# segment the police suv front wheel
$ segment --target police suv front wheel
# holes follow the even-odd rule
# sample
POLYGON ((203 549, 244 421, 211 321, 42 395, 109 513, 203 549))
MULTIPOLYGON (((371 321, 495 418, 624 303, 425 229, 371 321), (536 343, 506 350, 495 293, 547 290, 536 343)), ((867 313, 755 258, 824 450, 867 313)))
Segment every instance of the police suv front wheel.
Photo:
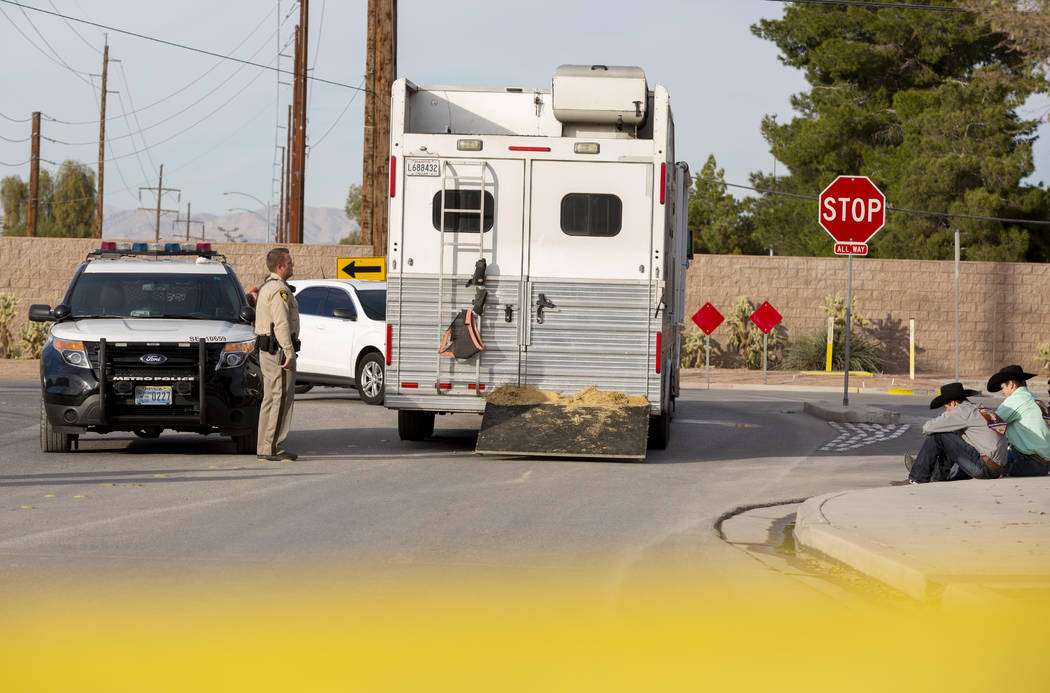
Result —
POLYGON ((40 440, 41 450, 48 453, 55 452, 70 452, 73 442, 78 439, 78 434, 69 434, 56 432, 52 426, 47 416, 46 409, 43 401, 41 401, 40 410, 40 440))

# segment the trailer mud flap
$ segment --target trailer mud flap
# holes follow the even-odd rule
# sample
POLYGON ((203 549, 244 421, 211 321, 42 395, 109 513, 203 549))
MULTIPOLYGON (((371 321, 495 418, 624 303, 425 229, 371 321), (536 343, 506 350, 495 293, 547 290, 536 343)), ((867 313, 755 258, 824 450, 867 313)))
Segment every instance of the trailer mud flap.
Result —
POLYGON ((481 454, 601 458, 631 460, 643 460, 646 455, 650 406, 604 407, 575 406, 562 404, 530 404, 498 405, 486 403, 483 420, 475 451, 481 454))

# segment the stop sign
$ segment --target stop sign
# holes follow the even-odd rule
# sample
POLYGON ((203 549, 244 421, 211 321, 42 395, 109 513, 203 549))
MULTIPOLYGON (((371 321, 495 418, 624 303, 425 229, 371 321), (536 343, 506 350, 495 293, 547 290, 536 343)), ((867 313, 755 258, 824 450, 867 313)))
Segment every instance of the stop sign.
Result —
POLYGON ((839 176, 821 192, 819 199, 818 219, 821 226, 839 243, 866 243, 885 224, 885 196, 866 176, 839 176))

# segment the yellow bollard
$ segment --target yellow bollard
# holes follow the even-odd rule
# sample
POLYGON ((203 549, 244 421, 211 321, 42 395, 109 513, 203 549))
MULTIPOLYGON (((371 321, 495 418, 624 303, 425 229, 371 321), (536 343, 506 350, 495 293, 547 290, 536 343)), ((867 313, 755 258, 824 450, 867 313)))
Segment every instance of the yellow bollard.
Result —
POLYGON ((828 321, 827 341, 826 348, 826 372, 832 372, 833 339, 834 319, 829 316, 828 321))
POLYGON ((909 371, 911 380, 915 380, 915 320, 910 318, 909 325, 909 353, 910 367, 909 371))

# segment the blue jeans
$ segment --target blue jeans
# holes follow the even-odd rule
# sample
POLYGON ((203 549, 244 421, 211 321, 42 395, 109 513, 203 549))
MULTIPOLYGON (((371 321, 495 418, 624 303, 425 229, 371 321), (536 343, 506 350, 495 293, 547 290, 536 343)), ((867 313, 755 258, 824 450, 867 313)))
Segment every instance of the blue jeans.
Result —
POLYGON ((977 450, 964 441, 960 432, 947 432, 927 435, 910 471, 909 478, 918 483, 964 479, 968 478, 983 479, 997 478, 999 474, 985 463, 977 450))
POLYGON ((1031 476, 1045 476, 1050 472, 1050 468, 1029 456, 1011 448, 1008 452, 1008 458, 1007 465, 1004 476, 1016 477, 1031 476))

